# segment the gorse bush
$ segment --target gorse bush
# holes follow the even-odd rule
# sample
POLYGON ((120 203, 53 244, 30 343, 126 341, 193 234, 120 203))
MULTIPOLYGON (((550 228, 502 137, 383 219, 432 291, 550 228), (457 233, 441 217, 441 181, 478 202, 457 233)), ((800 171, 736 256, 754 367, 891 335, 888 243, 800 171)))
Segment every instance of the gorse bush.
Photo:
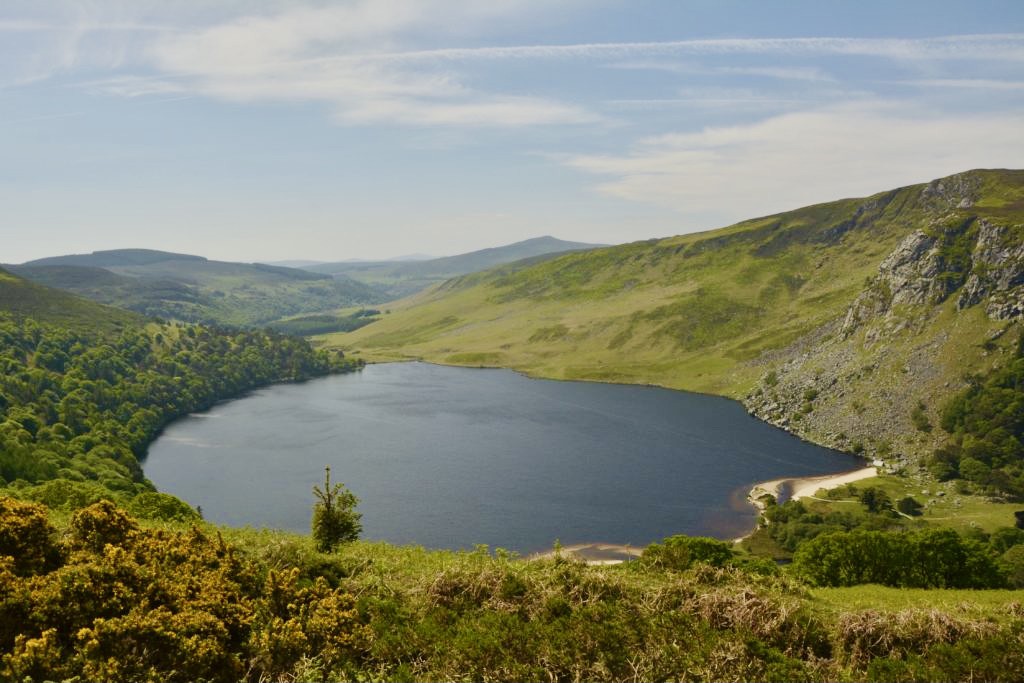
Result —
POLYGON ((0 557, 0 644, 0 680, 58 680, 78 676, 88 680, 123 681, 197 681, 280 680, 295 669, 301 657, 317 655, 325 672, 339 676, 365 646, 366 629, 357 622, 354 597, 321 579, 299 583, 297 569, 269 571, 198 529, 174 533, 141 529, 136 522, 108 501, 77 511, 60 540, 41 506, 0 498, 0 554, 18 551, 19 562, 0 557))

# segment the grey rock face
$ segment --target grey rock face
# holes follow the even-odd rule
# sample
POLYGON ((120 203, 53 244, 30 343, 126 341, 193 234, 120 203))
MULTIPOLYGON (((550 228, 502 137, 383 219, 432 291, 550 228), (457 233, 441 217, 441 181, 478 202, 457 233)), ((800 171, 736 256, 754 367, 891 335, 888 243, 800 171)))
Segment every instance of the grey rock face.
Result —
POLYGON ((963 209, 970 208, 977 199, 980 183, 978 178, 968 173, 964 173, 933 181, 923 188, 921 197, 924 204, 937 209, 963 209))
POLYGON ((905 238, 879 265, 878 273, 866 290, 861 293, 849 308, 841 330, 842 336, 848 336, 856 330, 861 322, 879 317, 898 305, 907 304, 912 305, 941 302, 951 294, 951 283, 937 277, 944 270, 936 239, 917 229, 905 238))
POLYGON ((990 299, 985 311, 990 318, 998 320, 1009 320, 1019 318, 1024 310, 1024 293, 1015 290, 1024 282, 1024 245, 1011 239, 1007 228, 981 219, 979 223, 977 244, 972 255, 973 268, 957 300, 957 307, 961 310, 982 302, 986 297, 990 299))

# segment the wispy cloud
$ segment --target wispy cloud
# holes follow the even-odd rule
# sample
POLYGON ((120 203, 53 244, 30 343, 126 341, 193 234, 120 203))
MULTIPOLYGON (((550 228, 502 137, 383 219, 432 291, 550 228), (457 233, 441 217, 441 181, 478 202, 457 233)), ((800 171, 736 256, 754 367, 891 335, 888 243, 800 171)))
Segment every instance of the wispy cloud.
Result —
POLYGON ((133 98, 157 95, 179 94, 188 92, 189 88, 178 79, 163 77, 150 77, 126 75, 79 82, 74 86, 90 92, 133 98))
POLYGON ((333 106, 336 121, 351 124, 394 123, 405 125, 515 127, 546 124, 569 124, 598 121, 600 117, 580 106, 535 96, 488 92, 470 86, 462 73, 421 63, 424 52, 418 57, 396 58, 393 48, 405 42, 409 32, 428 32, 433 28, 487 19, 520 9, 524 2, 458 3, 442 0, 363 0, 350 4, 300 8, 269 16, 247 17, 194 32, 167 37, 155 43, 148 56, 161 72, 174 75, 195 91, 211 97, 240 101, 323 101, 333 106))
MULTIPOLYGON (((468 6, 437 1, 416 3, 376 0, 342 6, 297 9, 272 16, 248 17, 195 32, 162 37, 150 54, 160 71, 184 77, 193 89, 208 96, 243 101, 276 100, 325 101, 334 106, 336 121, 349 124, 394 123, 405 125, 507 126, 592 123, 603 119, 583 106, 540 97, 487 92, 471 86, 458 64, 494 60, 581 60, 722 55, 850 55, 907 60, 1024 60, 1024 34, 950 36, 924 39, 770 38, 500 46, 399 50, 407 33, 434 25, 441 14, 450 22, 468 6)), ((713 74, 821 83, 834 79, 816 66, 703 66, 682 64, 667 67, 693 72, 703 69, 713 74)), ((687 98, 693 106, 723 105, 737 98, 687 98)), ((791 94, 760 96, 761 103, 793 101, 791 94)), ((487 18, 516 8, 514 4, 491 10, 487 18)))
MULTIPOLYGON (((914 39, 837 37, 696 39, 692 40, 450 47, 428 45, 478 40, 481 28, 519 19, 546 6, 542 0, 490 0, 484 3, 455 0, 353 0, 343 3, 239 3, 198 25, 188 25, 205 14, 194 9, 175 20, 173 9, 134 11, 131 2, 112 3, 110 11, 70 4, 65 17, 0 21, 0 33, 40 33, 40 46, 28 63, 9 66, 16 74, 2 81, 24 83, 87 67, 92 72, 107 70, 111 76, 78 84, 92 91, 128 98, 193 94, 216 99, 246 102, 326 102, 335 121, 346 125, 395 124, 406 126, 515 127, 606 122, 585 100, 569 95, 541 95, 522 84, 520 90, 487 82, 482 74, 488 61, 545 61, 614 62, 609 66, 668 70, 724 78, 754 78, 812 88, 837 81, 819 66, 792 63, 825 56, 844 56, 926 63, 996 61, 1003 65, 1024 61, 1024 34, 956 35, 914 39)), ((626 108, 678 106, 709 107, 745 104, 784 107, 804 100, 804 94, 783 91, 782 87, 746 96, 651 93, 655 97, 613 100, 611 107, 626 108)), ((937 79, 913 82, 921 87, 971 87, 937 79)))
MULTIPOLYGON (((820 201, 822 197, 856 196, 975 167, 1017 167, 1024 156, 1024 137, 1020 133, 1021 112, 935 117, 914 107, 866 103, 779 115, 748 125, 706 128, 698 132, 661 135, 638 141, 627 155, 580 155, 562 160, 567 166, 608 179, 595 186, 600 192, 615 197, 669 207, 689 216, 714 217, 722 222, 761 215, 820 201)), ((715 227, 711 225, 689 225, 690 229, 715 227)))
POLYGON ((358 59, 396 61, 489 59, 620 58, 666 55, 716 55, 739 54, 814 55, 843 55, 915 60, 1003 60, 1024 61, 1024 34, 985 34, 981 35, 960 35, 915 39, 886 39, 819 37, 803 38, 750 38, 639 42, 622 42, 508 46, 498 47, 452 48, 393 52, 359 55, 358 59))
POLYGON ((837 80, 819 67, 811 67, 729 66, 711 66, 689 62, 667 61, 628 61, 609 64, 608 68, 628 70, 659 71, 684 75, 717 76, 749 76, 780 80, 816 82, 833 82, 837 80))
POLYGON ((981 78, 973 79, 922 79, 899 82, 902 84, 930 88, 953 88, 983 90, 992 90, 1013 91, 1024 90, 1024 81, 1013 81, 981 78))

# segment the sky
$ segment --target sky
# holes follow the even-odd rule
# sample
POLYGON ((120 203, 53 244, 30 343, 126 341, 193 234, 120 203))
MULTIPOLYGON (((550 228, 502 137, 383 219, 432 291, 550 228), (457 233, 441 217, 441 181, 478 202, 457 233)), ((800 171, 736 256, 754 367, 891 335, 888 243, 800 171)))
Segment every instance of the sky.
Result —
POLYGON ((169 250, 234 261, 315 260, 454 254, 545 235, 587 242, 620 243, 716 228, 745 219, 845 197, 862 196, 975 168, 1024 168, 1024 1, 870 0, 338 0, 327 2, 252 0, 4 0, 0 5, 0 262, 16 263, 52 255, 131 247, 169 250))

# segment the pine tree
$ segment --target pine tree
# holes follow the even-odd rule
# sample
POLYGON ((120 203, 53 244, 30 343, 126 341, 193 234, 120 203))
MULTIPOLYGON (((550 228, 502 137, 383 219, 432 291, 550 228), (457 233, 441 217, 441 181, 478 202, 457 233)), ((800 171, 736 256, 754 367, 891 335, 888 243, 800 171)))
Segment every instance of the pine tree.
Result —
POLYGON ((324 487, 314 486, 313 491, 318 500, 314 505, 312 520, 312 535, 318 551, 331 552, 338 544, 356 540, 362 531, 361 516, 355 509, 360 500, 342 484, 330 484, 330 466, 325 469, 325 480, 324 487))

